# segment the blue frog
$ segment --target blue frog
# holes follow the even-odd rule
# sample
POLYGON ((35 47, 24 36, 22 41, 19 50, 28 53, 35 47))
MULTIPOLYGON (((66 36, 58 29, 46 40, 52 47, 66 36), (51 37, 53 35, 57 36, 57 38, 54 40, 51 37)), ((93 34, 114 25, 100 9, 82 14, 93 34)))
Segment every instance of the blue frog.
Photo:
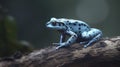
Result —
POLYGON ((84 44, 84 46, 85 48, 92 44, 93 43, 99 40, 100 40, 100 39, 102 36, 102 31, 98 29, 94 28, 92 28, 86 23, 82 21, 78 20, 71 19, 61 18, 56 19, 58 18, 51 18, 49 22, 46 23, 46 27, 51 28, 49 29, 54 29, 60 32, 61 34, 59 43, 52 43, 57 45, 59 45, 55 48, 58 49, 62 47, 68 46, 72 44, 78 42, 76 43, 84 44), (65 36, 68 35, 70 36, 66 42, 65 40, 65 36))

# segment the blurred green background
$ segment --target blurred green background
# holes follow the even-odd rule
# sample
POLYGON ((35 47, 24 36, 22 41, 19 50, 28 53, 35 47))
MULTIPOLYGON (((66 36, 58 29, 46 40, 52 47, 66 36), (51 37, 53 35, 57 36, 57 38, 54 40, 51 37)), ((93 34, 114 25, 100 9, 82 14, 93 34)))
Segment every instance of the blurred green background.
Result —
MULTIPOLYGON (((116 36, 120 35, 120 29, 119 31, 120 25, 120 0, 0 0, 0 4, 3 8, 7 9, 8 13, 8 15, 12 16, 15 19, 16 23, 16 28, 17 28, 16 32, 17 37, 16 37, 18 41, 27 41, 24 43, 29 42, 34 47, 38 48, 42 48, 48 46, 52 43, 54 42, 58 42, 59 40, 59 36, 58 32, 48 29, 47 29, 45 25, 47 21, 49 21, 51 17, 61 18, 67 18, 76 19, 84 21, 90 25, 91 27, 95 27, 100 29, 103 31, 104 37, 109 37, 116 36)), ((2 35, 2 34, 0 35, 1 37, 2 35)))

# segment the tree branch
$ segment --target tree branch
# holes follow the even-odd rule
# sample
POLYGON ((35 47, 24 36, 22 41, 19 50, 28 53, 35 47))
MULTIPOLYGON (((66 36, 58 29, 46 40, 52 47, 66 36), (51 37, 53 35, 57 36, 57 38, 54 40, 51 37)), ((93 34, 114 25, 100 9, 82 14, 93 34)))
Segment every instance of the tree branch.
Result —
POLYGON ((61 48, 57 50, 55 50, 55 46, 51 46, 43 49, 37 50, 34 51, 27 55, 26 55, 19 59, 14 59, 14 61, 10 61, 4 60, 0 62, 0 67, 7 67, 11 66, 18 67, 109 67, 107 66, 112 67, 120 67, 120 36, 112 38, 104 38, 99 41, 98 42, 93 44, 93 45, 86 48, 83 48, 83 45, 78 44, 74 44, 69 47, 61 48))

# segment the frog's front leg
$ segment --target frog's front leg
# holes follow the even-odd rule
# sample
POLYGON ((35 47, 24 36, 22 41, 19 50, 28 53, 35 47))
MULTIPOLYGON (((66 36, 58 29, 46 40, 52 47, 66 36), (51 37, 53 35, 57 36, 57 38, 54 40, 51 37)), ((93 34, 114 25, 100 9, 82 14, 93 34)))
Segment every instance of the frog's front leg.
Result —
POLYGON ((65 34, 61 34, 59 43, 61 43, 65 41, 65 34))
POLYGON ((78 36, 76 36, 78 35, 71 31, 66 31, 67 35, 68 34, 72 36, 65 42, 59 44, 61 45, 55 48, 58 49, 64 46, 66 46, 70 45, 75 42, 78 36))
POLYGON ((60 39, 59 43, 52 43, 54 44, 59 46, 59 45, 65 41, 65 34, 63 32, 60 37, 60 39))

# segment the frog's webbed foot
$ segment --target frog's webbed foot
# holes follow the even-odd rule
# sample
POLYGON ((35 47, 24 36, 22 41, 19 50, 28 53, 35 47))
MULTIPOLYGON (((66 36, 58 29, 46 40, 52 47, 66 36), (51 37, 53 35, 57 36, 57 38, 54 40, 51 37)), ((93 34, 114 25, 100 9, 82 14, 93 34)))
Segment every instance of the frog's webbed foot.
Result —
POLYGON ((57 45, 56 50, 62 47, 63 46, 58 46, 57 45))
POLYGON ((56 49, 58 49, 64 46, 62 46, 62 43, 61 43, 52 43, 53 45, 57 45, 56 49))
POLYGON ((59 46, 56 47, 56 49, 60 49, 59 48, 67 46, 66 42, 62 43, 59 43, 59 46))

